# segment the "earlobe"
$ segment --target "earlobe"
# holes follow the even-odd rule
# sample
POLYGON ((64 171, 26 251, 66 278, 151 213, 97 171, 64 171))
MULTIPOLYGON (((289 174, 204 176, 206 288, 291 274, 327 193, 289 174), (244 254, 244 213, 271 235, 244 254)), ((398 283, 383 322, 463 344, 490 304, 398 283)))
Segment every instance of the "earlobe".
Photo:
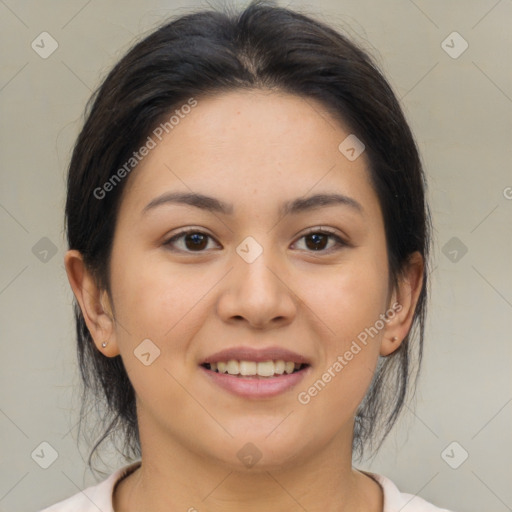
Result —
POLYGON ((387 337, 383 339, 381 343, 380 354, 382 356, 388 356, 399 348, 403 340, 398 338, 396 335, 391 337, 387 337))
POLYGON ((424 261, 422 256, 418 251, 411 255, 394 292, 393 293, 391 303, 399 306, 393 307, 394 315, 388 322, 381 345, 380 352, 380 356, 387 356, 397 350, 410 331, 419 297, 422 289, 424 272, 424 261))
POLYGON ((94 278, 90 272, 86 267, 80 252, 76 250, 68 250, 65 255, 64 262, 67 275, 71 287, 82 312, 85 322, 97 348, 107 357, 112 357, 119 354, 115 337, 115 326, 107 292, 100 290, 94 278))

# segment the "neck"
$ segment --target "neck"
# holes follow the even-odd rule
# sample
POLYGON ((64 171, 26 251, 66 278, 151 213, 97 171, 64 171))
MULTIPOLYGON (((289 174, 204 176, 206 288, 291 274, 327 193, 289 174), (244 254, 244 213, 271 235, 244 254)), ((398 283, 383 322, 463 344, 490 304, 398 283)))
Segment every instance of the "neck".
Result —
POLYGON ((297 456, 287 464, 272 467, 257 464, 245 470, 236 469, 220 461, 207 458, 202 453, 189 450, 178 443, 163 442, 152 434, 151 439, 145 439, 141 435, 142 464, 138 469, 119 483, 114 493, 114 512, 131 512, 137 510, 150 510, 154 512, 177 510, 192 512, 224 512, 239 511, 241 507, 248 512, 265 510, 269 512, 285 512, 291 509, 300 510, 331 512, 359 511, 382 512, 382 491, 378 483, 351 467, 351 438, 340 432, 323 450, 304 456, 297 456))

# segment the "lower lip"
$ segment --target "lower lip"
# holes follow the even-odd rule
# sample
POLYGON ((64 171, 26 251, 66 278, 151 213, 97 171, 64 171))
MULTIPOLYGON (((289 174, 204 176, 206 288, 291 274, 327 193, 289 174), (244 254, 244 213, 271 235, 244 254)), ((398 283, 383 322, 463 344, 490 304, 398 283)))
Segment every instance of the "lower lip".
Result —
POLYGON ((267 398, 276 396, 289 390, 299 383, 309 371, 311 367, 309 366, 299 371, 289 374, 285 374, 269 378, 261 378, 239 377, 229 374, 214 372, 200 365, 200 370, 215 384, 236 395, 246 398, 267 398))

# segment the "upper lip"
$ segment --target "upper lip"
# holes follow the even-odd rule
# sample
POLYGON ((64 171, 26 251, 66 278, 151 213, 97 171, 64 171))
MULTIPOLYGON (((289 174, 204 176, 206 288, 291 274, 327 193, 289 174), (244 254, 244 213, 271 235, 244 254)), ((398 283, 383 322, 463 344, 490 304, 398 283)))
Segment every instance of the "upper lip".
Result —
POLYGON ((291 362, 305 364, 309 364, 309 361, 306 357, 294 352, 277 346, 258 349, 240 346, 224 349, 209 356, 203 360, 201 364, 209 363, 226 362, 230 360, 263 362, 273 360, 282 360, 286 362, 291 362))

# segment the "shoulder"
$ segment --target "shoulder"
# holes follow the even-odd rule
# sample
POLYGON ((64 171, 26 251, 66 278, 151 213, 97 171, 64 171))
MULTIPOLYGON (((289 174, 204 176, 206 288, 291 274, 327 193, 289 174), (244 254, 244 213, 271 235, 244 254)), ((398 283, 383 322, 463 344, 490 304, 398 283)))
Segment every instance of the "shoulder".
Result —
POLYGON ((140 465, 140 461, 137 461, 121 468, 117 470, 106 479, 96 485, 91 486, 76 494, 39 511, 40 512, 98 512, 99 509, 103 512, 113 512, 112 498, 113 490, 117 482, 140 465))
POLYGON ((378 482, 382 486, 384 497, 384 505, 383 512, 453 512, 446 509, 440 508, 433 504, 416 495, 407 493, 402 493, 390 479, 382 475, 365 471, 361 471, 378 482))

